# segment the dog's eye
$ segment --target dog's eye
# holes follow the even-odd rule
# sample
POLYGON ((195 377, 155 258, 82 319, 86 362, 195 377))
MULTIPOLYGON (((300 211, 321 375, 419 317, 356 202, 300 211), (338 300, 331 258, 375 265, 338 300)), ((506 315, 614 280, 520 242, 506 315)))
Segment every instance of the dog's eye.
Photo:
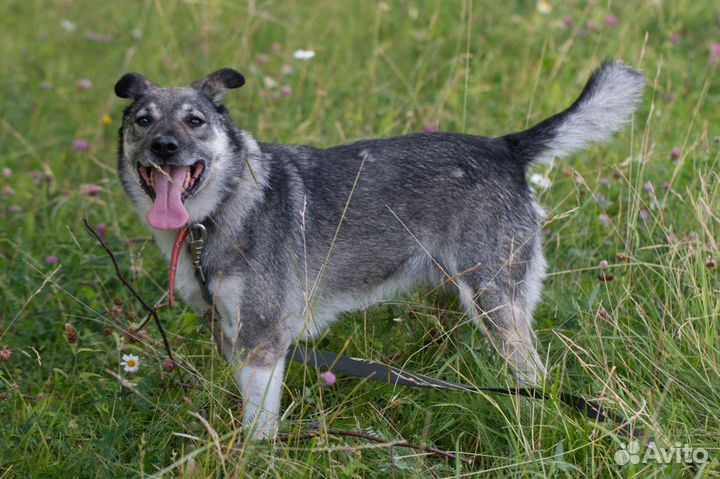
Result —
POLYGON ((185 121, 192 127, 198 127, 204 124, 205 122, 203 119, 197 116, 191 116, 185 121))
POLYGON ((139 117, 135 120, 135 122, 138 126, 145 127, 151 124, 152 122, 152 118, 148 115, 144 115, 139 117))

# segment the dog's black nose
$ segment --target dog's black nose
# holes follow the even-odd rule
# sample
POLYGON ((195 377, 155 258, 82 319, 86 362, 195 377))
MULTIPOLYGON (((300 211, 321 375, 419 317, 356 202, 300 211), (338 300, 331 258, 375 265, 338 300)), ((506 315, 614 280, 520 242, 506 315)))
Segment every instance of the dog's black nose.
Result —
POLYGON ((170 135, 159 135, 153 139, 150 148, 152 152, 161 158, 169 158, 177 152, 179 148, 179 144, 176 138, 170 135))

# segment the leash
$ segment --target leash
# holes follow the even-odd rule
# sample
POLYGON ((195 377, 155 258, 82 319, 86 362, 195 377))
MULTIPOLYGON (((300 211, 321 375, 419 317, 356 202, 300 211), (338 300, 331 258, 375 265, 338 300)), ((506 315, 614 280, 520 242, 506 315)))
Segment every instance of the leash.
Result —
MULTIPOLYGON (((557 399, 571 409, 597 422, 614 422, 624 436, 638 439, 643 436, 642 432, 622 417, 608 410, 598 403, 573 394, 558 392, 557 397, 549 394, 538 388, 518 387, 481 387, 442 380, 404 370, 375 361, 347 356, 297 345, 288 352, 286 359, 298 362, 316 368, 326 369, 356 377, 398 386, 494 394, 529 398, 547 401, 557 399)), ((174 241, 171 255, 169 303, 172 307, 175 277, 181 249, 189 235, 190 239, 188 245, 195 276, 205 301, 212 306, 213 298, 208 286, 207 278, 201 264, 202 253, 207 239, 207 230, 200 222, 179 230, 174 241)))

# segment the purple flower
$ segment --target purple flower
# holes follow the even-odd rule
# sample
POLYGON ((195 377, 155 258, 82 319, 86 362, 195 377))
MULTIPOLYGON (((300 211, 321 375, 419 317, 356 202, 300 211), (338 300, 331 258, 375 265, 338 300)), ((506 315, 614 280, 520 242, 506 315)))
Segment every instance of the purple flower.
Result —
POLYGON ((21 213, 22 211, 21 207, 17 205, 13 205, 9 207, 9 212, 15 214, 21 213))
POLYGON ((291 75, 293 72, 293 68, 292 66, 288 64, 284 64, 281 69, 281 73, 284 75, 291 75))
POLYGON ((599 264, 599 268, 602 270, 606 270, 609 266, 609 264, 607 260, 602 260, 599 264))
POLYGON ((668 181, 664 181, 662 186, 664 187, 662 188, 669 191, 672 190, 672 186, 668 181))
POLYGON ((601 30, 601 26, 597 22, 593 20, 589 20, 588 23, 588 28, 591 30, 595 31, 599 31, 601 30))
POLYGON ((94 184, 84 184, 79 186, 79 192, 82 194, 86 194, 90 196, 98 196, 102 191, 102 187, 98 185, 94 184))
POLYGON ((603 213, 599 215, 598 214, 598 218, 601 223, 604 227, 610 227, 612 223, 610 218, 607 214, 603 213))
POLYGON ((48 255, 45 259, 46 264, 50 265, 54 265, 58 263, 59 259, 57 256, 53 255, 49 256, 48 255))
POLYGON ((86 78, 81 78, 77 80, 75 84, 78 89, 85 90, 90 89, 94 86, 91 80, 86 78))
POLYGON ((98 234, 102 236, 105 236, 106 232, 106 225, 103 223, 99 223, 101 224, 98 224, 96 229, 97 229, 98 234))
POLYGON ((571 17, 565 17, 563 20, 563 24, 566 29, 569 29, 573 27, 575 23, 574 19, 571 17))
POLYGON ((327 386, 331 386, 335 384, 336 380, 336 376, 330 371, 326 371, 321 374, 320 377, 323 383, 327 386))
POLYGON ((30 174, 31 178, 35 181, 39 181, 40 180, 42 176, 40 172, 36 171, 31 171, 30 174))
POLYGON ((7 197, 14 195, 15 191, 12 187, 8 186, 5 186, 3 189, 3 194, 7 197))
POLYGON ((609 27, 615 27, 618 25, 618 21, 617 17, 611 14, 607 15, 605 19, 606 23, 609 27))
POLYGON ((666 236, 666 240, 668 245, 671 246, 674 244, 674 236, 672 233, 668 233, 666 236))
POLYGON ((607 178, 601 178, 600 180, 600 184, 606 187, 609 187, 610 185, 610 180, 607 178))
POLYGON ((83 139, 75 139, 72 144, 73 148, 77 151, 87 151, 89 148, 89 143, 87 140, 83 139))
POLYGON ((428 124, 424 126, 422 130, 423 133, 436 133, 438 130, 436 126, 431 124, 428 124))
POLYGON ((676 161, 680 159, 682 152, 681 148, 676 146, 674 147, 673 147, 669 156, 670 160, 676 161))
POLYGON ((648 210, 644 209, 641 209, 639 213, 640 216, 642 220, 647 221, 649 217, 649 213, 648 210))
POLYGON ((655 191, 654 185, 649 181, 648 181, 643 184, 643 189, 648 192, 652 192, 651 193, 655 191))
POLYGON ((8 167, 4 167, 2 170, 2 176, 6 178, 8 178, 12 176, 12 170, 8 167))
POLYGON ((679 35, 675 32, 672 32, 670 35, 670 41, 672 44, 676 44, 678 43, 680 39, 679 35))
POLYGON ((281 92, 283 96, 288 97, 292 95, 292 88, 289 86, 284 86, 281 88, 281 92))

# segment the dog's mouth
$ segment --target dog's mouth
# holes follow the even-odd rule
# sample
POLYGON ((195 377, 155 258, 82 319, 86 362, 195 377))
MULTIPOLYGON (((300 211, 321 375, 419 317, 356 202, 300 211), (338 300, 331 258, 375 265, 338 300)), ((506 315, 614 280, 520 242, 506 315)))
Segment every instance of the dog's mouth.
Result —
POLYGON ((189 218, 189 214, 183 203, 198 190, 203 180, 206 167, 205 162, 199 161, 190 166, 174 166, 170 165, 154 166, 144 166, 138 163, 137 167, 141 186, 153 201, 153 204, 146 216, 151 227, 162 230, 172 230, 184 227, 189 218))

